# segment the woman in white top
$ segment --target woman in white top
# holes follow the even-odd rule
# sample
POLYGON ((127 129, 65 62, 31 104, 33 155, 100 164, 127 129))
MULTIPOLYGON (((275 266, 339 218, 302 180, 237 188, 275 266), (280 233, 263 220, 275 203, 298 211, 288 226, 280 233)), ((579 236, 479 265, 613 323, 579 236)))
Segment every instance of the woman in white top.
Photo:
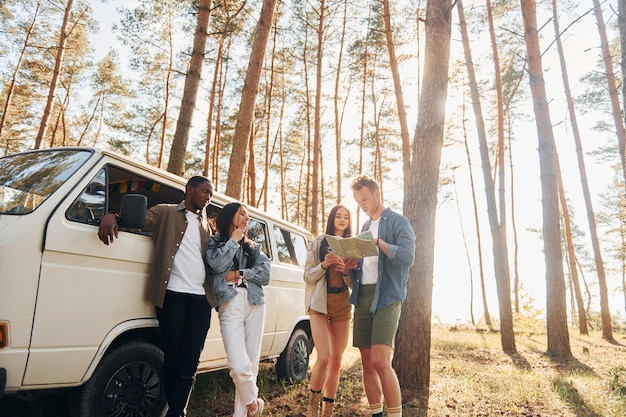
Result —
MULTIPOLYGON (((321 417, 327 417, 332 415, 339 379, 342 356, 347 346, 352 310, 349 300, 349 286, 351 286, 350 268, 356 268, 356 258, 344 259, 332 252, 325 238, 322 234, 312 241, 308 248, 304 276, 305 284, 305 307, 310 316, 312 334, 317 353, 317 359, 311 371, 309 400, 307 410, 307 417, 318 417, 320 406, 320 399, 322 400, 321 417)), ((351 237, 351 218, 349 210, 340 204, 331 209, 327 222, 326 234, 341 237, 351 237)))

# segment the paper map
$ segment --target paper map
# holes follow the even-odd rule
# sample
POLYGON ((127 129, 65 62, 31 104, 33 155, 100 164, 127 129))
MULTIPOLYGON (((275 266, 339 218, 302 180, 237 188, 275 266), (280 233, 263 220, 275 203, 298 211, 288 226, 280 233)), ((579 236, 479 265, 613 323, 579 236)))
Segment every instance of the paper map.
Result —
POLYGON ((343 258, 358 257, 376 256, 378 253, 371 231, 367 231, 355 237, 346 238, 342 238, 326 234, 325 236, 328 243, 333 252, 343 258))

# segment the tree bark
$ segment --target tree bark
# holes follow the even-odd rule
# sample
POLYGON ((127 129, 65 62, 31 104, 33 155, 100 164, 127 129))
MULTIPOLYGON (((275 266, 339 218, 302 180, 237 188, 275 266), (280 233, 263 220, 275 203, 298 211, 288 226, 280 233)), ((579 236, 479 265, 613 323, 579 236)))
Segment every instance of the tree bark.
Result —
MULTIPOLYGON (((594 8, 599 32, 601 40, 601 47, 603 60, 605 67, 609 93, 611 101, 613 116, 618 139, 619 151, 625 183, 626 183, 626 143, 624 123, 622 119, 615 77, 612 64, 602 11, 598 0, 593 0, 594 8)), ((600 270, 598 272, 598 279, 599 281, 603 339, 610 341, 614 340, 612 328, 607 285, 603 265, 600 270)))
POLYGON ((560 216, 558 203, 557 162, 556 150, 545 89, 536 17, 536 6, 534 0, 521 0, 521 7, 524 24, 528 66, 529 80, 536 122, 539 150, 542 198, 544 253, 546 266, 547 306, 547 335, 548 341, 547 354, 552 357, 567 358, 571 357, 567 319, 567 307, 561 247, 560 216))
MULTIPOLYGON (((591 242, 594 253, 594 258, 598 275, 603 277, 601 280, 606 281, 605 275, 604 264, 600 248, 595 218, 595 214, 590 195, 590 190, 587 176, 581 137, 574 105, 574 100, 571 93, 565 55, 561 39, 557 9, 557 1, 552 0, 553 19, 553 23, 564 87, 565 92, 576 151, 581 182, 585 204, 591 242)), ((588 335, 588 329, 584 305, 576 270, 573 270, 572 277, 578 311, 579 330, 581 334, 588 335)))
MULTIPOLYGON (((17 62, 13 71, 9 85, 6 90, 6 95, 1 118, 0 119, 0 140, 2 137, 2 131, 6 121, 7 115, 11 107, 12 98, 17 76, 24 61, 26 50, 29 44, 30 38, 33 33, 41 5, 41 1, 37 1, 31 22, 27 30, 23 45, 20 52, 17 62)), ((5 148, 5 155, 9 154, 9 142, 8 139, 5 148)))
POLYGON ((52 78, 50 84, 47 100, 42 118, 36 138, 34 149, 39 149, 43 140, 45 137, 47 132, 50 119, 54 106, 55 95, 59 80, 61 69, 63 64, 64 56, 68 35, 67 31, 73 0, 68 0, 64 13, 62 24, 60 31, 59 39, 52 78))
POLYGON ((168 171, 178 175, 183 175, 186 150, 197 96, 198 87, 200 82, 206 47, 208 29, 212 0, 200 0, 198 7, 198 13, 196 27, 190 61, 187 73, 185 79, 185 83, 180 111, 172 144, 168 166, 168 171))
POLYGON ((569 214, 569 210, 563 185, 559 159, 557 153, 557 171, 558 191, 565 232, 565 242, 567 254, 567 259, 569 264, 571 283, 573 288, 573 292, 575 303, 578 313, 578 317, 579 331, 581 335, 589 335, 588 330, 586 317, 586 313, 579 284, 578 273, 572 235, 571 220, 569 214))
POLYGON ((320 186, 320 176, 321 154, 321 115, 323 56, 325 21, 327 7, 324 0, 320 0, 319 5, 318 16, 316 57, 316 80, 315 91, 314 114, 313 149, 311 188, 311 231, 316 237, 319 233, 319 229, 320 223, 319 218, 320 194, 319 190, 320 186))
MULTIPOLYGON (((496 201, 495 184, 491 172, 491 165, 489 155, 489 150, 477 83, 467 33, 467 29, 463 33, 464 49, 467 65, 470 89, 477 127, 479 146, 487 206, 487 211, 493 247, 492 252, 499 305, 501 345, 504 351, 511 352, 516 352, 511 305, 510 288, 510 274, 507 256, 506 244, 500 231, 496 201)), ((461 22, 466 22, 462 8, 462 1, 456 2, 460 9, 461 22)), ((460 27, 466 27, 463 23, 460 27)))
MULTIPOLYGON (((618 24, 620 36, 620 41, 621 51, 626 51, 626 0, 618 0, 618 24)), ((622 76, 622 80, 626 79, 626 52, 622 52, 621 57, 620 64, 622 76)), ((626 83, 622 81, 622 103, 626 103, 626 83)), ((625 119, 626 124, 626 113, 622 115, 625 119)))
MULTIPOLYGON (((410 169, 410 143, 408 125, 406 114, 406 109, 403 98, 402 87, 393 37, 390 12, 389 0, 383 0, 383 4, 386 42, 390 61, 390 67, 392 74, 395 95, 401 134, 402 148, 403 181, 404 189, 408 188, 410 169)), ((405 209, 408 202, 405 202, 405 209)))
MULTIPOLYGON (((341 78, 343 54, 346 33, 347 19, 348 21, 347 12, 348 1, 344 0, 343 5, 343 9, 341 35, 337 58, 337 68, 335 78, 334 94, 333 101, 334 105, 335 133, 336 155, 336 173, 337 183, 336 204, 341 204, 342 196, 342 135, 343 117, 344 111, 340 111, 339 106, 340 100, 339 89, 341 82, 341 78)), ((345 98, 343 102, 345 103, 345 98)))
POLYGON ((396 341, 396 351, 392 362, 403 387, 416 389, 427 396, 430 382, 430 359, 432 300, 434 253, 434 242, 438 184, 445 118, 445 105, 447 95, 451 32, 451 0, 429 0, 426 8, 424 71, 422 89, 420 96, 418 119, 413 145, 413 153, 409 186, 405 195, 405 199, 414 203, 406 214, 415 230, 416 238, 416 255, 415 262, 409 273, 407 297, 403 305, 396 341))
MULTIPOLYGON (((477 248, 477 253, 479 265, 479 270, 481 294, 485 323, 491 330, 492 326, 492 323, 487 300, 483 259, 481 232, 479 218, 479 212, 477 206, 477 198, 473 173, 471 156, 466 135, 464 134, 464 144, 466 156, 468 164, 471 191, 474 217, 474 223, 476 232, 477 248)), ((461 0, 456 5, 462 10, 458 12, 463 15, 461 0)), ((465 123, 463 131, 466 132, 465 123)), ((462 20, 464 23, 464 14, 462 20)))
POLYGON ((254 108, 267 44, 273 19, 275 7, 277 0, 264 0, 259 19, 256 26, 255 35, 243 89, 235 128, 226 189, 225 194, 236 199, 241 199, 243 174, 245 165, 247 145, 252 127, 252 120, 254 116, 254 108))

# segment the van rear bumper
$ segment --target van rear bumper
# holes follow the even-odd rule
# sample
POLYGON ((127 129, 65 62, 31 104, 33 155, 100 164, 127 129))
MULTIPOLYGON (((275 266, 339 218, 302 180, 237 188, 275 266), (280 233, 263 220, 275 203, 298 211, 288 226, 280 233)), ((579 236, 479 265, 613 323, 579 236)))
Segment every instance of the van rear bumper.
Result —
POLYGON ((0 399, 2 398, 5 391, 7 378, 6 375, 6 369, 4 368, 0 368, 0 399))

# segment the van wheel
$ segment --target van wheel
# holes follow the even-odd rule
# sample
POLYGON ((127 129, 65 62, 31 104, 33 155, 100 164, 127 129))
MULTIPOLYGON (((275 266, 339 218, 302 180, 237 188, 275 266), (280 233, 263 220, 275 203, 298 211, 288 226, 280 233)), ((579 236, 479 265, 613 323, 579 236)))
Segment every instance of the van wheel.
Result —
POLYGON ((275 367, 277 375, 280 379, 291 381, 293 383, 301 382, 305 377, 307 372, 309 363, 310 345, 309 338, 306 332, 301 329, 296 329, 292 334, 286 347, 279 357, 275 367))
POLYGON ((157 417, 161 415, 166 405, 166 401, 163 383, 163 353, 158 347, 146 342, 132 342, 118 347, 105 356, 99 364, 88 382, 81 387, 78 393, 76 408, 76 417, 114 417, 122 416, 145 417, 157 417))

